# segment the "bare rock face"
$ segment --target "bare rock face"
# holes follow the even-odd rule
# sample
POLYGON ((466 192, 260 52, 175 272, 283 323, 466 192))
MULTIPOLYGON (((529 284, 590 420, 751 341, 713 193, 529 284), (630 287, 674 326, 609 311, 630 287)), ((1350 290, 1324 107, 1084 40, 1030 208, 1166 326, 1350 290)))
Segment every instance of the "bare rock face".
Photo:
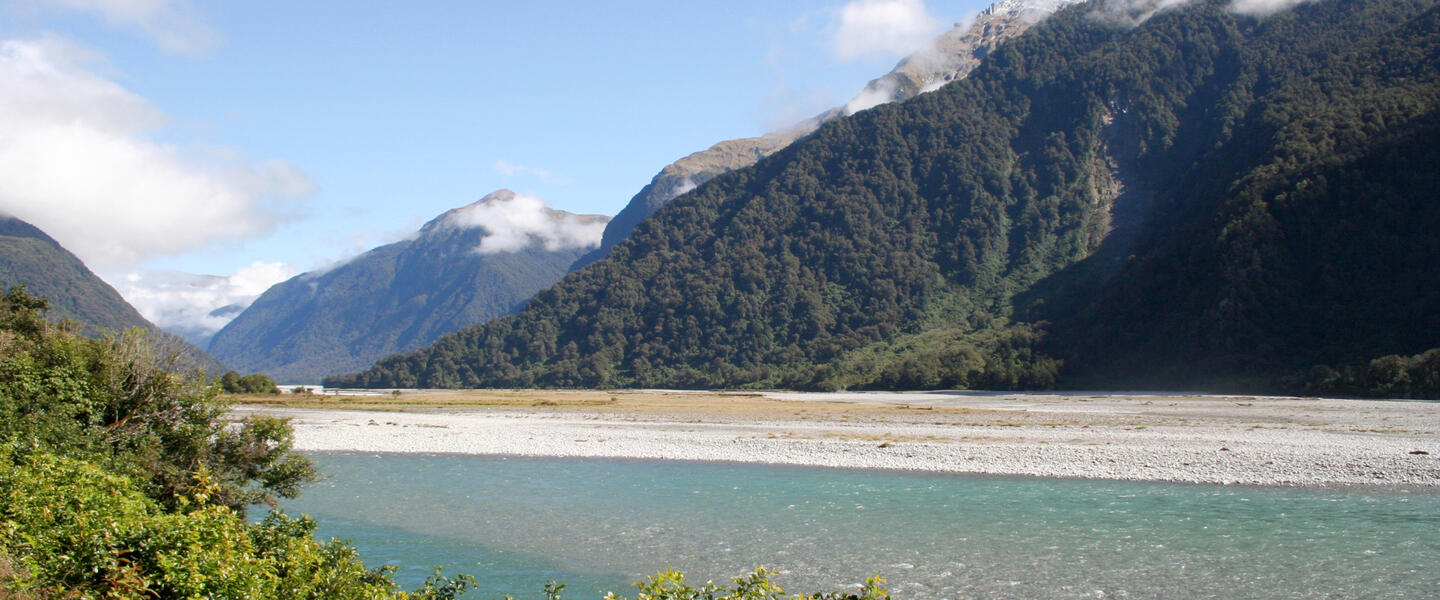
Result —
POLYGON ((1001 0, 982 11, 972 22, 958 23, 948 32, 936 39, 933 46, 905 58, 889 73, 868 83, 865 88, 844 106, 835 108, 790 127, 761 136, 722 141, 705 150, 691 154, 668 165, 617 214, 606 228, 600 247, 578 260, 573 268, 579 268, 604 256, 611 247, 627 238, 637 224, 668 202, 722 173, 749 166, 815 130, 822 123, 885 103, 902 101, 965 77, 979 64, 983 57, 1000 44, 1021 34, 1059 9, 1083 0, 1001 0))

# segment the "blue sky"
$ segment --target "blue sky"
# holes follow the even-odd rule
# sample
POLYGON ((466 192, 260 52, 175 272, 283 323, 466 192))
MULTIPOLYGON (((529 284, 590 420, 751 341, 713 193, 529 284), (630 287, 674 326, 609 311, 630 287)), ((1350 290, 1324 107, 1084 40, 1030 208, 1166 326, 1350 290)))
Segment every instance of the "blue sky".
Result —
POLYGON ((167 293, 153 275, 157 270, 230 276, 251 290, 298 271, 320 268, 411 232, 424 221, 502 187, 538 197, 565 211, 613 215, 667 163, 724 139, 757 135, 843 103, 917 45, 975 14, 986 0, 731 1, 727 2, 306 2, 150 0, 0 0, 0 165, 0 210, 30 221, 50 233, 141 307, 167 293))

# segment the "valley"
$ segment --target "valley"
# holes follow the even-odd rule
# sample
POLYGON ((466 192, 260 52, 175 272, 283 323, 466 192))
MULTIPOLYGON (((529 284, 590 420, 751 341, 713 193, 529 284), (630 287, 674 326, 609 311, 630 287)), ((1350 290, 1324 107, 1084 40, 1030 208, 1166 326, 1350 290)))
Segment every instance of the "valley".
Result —
POLYGON ((960 598, 1432 598, 1440 584, 1440 10, 1439 0, 974 0, 943 7, 920 0, 699 3, 440 3, 278 6, 44 1, 6 14, 0 38, 0 600, 147 598, 454 600, 457 596, 579 598, 670 600, 941 600, 960 598))

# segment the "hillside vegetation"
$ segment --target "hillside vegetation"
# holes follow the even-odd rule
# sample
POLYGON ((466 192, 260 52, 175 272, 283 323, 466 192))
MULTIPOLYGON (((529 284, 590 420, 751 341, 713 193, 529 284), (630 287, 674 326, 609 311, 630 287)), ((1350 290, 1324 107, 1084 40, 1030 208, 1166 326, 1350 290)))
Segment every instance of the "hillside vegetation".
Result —
POLYGON ((364 372, 326 380, 329 385, 363 387, 788 387, 792 388, 1134 386, 1322 389, 1313 374, 1338 373, 1381 357, 1420 355, 1440 341, 1440 208, 1435 201, 1440 55, 1440 25, 1433 1, 1336 0, 1309 4, 1262 19, 1229 13, 1224 2, 1195 2, 1159 13, 1137 27, 1096 17, 1088 4, 1068 9, 991 53, 968 78, 901 104, 881 106, 829 124, 750 168, 726 173, 664 206, 602 259, 536 296, 522 313, 449 335, 423 350, 382 360, 364 372))
POLYGON ((112 287, 97 276, 77 257, 40 229, 20 219, 0 216, 0 287, 25 286, 29 293, 46 298, 49 306, 48 317, 58 320, 68 319, 76 324, 84 335, 96 338, 106 332, 117 333, 136 328, 148 331, 156 343, 180 357, 185 368, 199 368, 216 375, 225 371, 224 365, 199 348, 174 335, 164 332, 146 319, 112 287))

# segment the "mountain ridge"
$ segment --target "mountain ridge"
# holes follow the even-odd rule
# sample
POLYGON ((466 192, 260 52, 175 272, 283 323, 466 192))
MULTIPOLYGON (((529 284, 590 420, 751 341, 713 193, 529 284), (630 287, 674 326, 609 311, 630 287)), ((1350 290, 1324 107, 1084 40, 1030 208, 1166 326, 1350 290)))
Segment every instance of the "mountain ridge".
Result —
POLYGON ((264 373, 284 383, 317 383, 322 376, 364 366, 383 356, 423 346, 440 335, 516 310, 536 291, 559 280, 585 248, 580 246, 549 248, 545 245, 573 243, 567 232, 602 227, 607 218, 597 215, 577 215, 544 207, 539 200, 500 189, 471 204, 451 209, 425 223, 412 238, 381 246, 325 271, 304 273, 270 288, 213 337, 210 350, 239 369, 264 373), (498 230, 509 231, 510 223, 501 223, 511 210, 523 211, 526 223, 550 226, 533 235, 507 236, 486 229, 486 219, 498 230))
POLYGON ((83 334, 90 337, 119 333, 134 328, 145 330, 162 346, 175 349, 181 356, 178 364, 185 368, 200 368, 215 376, 226 372, 225 366, 202 350, 178 337, 163 331, 145 318, 112 287, 89 270, 80 259, 39 228, 16 217, 0 215, 0 286, 9 287, 23 284, 30 295, 46 298, 49 308, 47 317, 57 320, 68 319, 79 325, 83 334))
POLYGON ((1427 170, 1373 177, 1398 153, 1428 161, 1436 152, 1434 137, 1403 135, 1402 124, 1428 134, 1437 111, 1436 8, 1430 1, 1310 3, 1261 19, 1233 13, 1219 0, 1190 2, 1129 28, 1090 17, 1086 6, 1071 7, 991 52, 969 77, 901 104, 888 104, 832 122, 750 167, 718 175, 646 219, 607 256, 537 295, 524 312, 443 337, 427 349, 384 359, 365 372, 329 379, 333 385, 369 387, 1032 387, 1084 382, 1123 387, 1161 379, 1164 386, 1270 385, 1314 365, 1421 352, 1439 338, 1440 252, 1411 252, 1435 246, 1436 205, 1423 201, 1427 170), (1364 277, 1364 292, 1322 283, 1324 265, 1305 261, 1304 239, 1327 240, 1342 272, 1364 277), (1348 205, 1349 222, 1328 222, 1321 207, 1348 205), (1406 140, 1374 159, 1365 153, 1390 138, 1406 140), (1377 208, 1384 219, 1365 219, 1362 198, 1377 208), (1388 298, 1387 289, 1411 290, 1412 297, 1388 298), (1370 263, 1402 266, 1393 271, 1363 267, 1370 263), (1385 244, 1353 244, 1375 236, 1385 244))

